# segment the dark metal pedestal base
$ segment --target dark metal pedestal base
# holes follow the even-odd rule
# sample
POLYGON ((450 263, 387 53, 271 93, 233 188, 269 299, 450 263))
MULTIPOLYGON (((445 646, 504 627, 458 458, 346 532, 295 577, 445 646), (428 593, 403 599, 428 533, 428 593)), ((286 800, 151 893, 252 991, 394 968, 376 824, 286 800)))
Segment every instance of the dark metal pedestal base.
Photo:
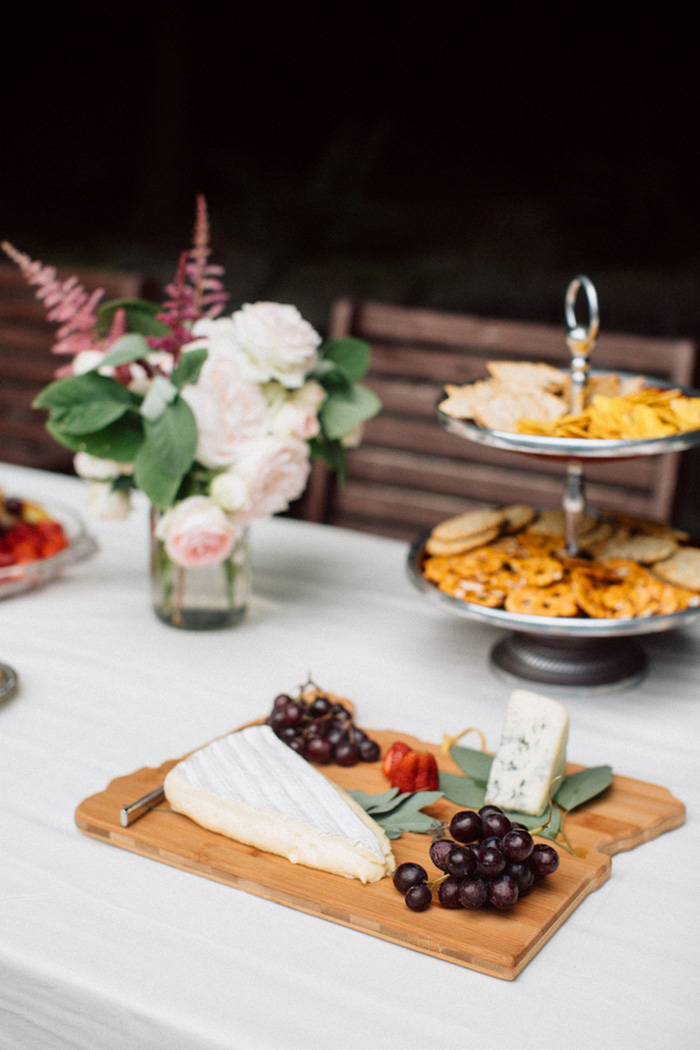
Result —
POLYGON ((646 669, 647 659, 642 649, 633 641, 625 637, 604 638, 545 637, 515 632, 502 639, 492 650, 491 659, 493 666, 507 675, 532 681, 570 687, 621 687, 633 684, 642 677, 646 669))

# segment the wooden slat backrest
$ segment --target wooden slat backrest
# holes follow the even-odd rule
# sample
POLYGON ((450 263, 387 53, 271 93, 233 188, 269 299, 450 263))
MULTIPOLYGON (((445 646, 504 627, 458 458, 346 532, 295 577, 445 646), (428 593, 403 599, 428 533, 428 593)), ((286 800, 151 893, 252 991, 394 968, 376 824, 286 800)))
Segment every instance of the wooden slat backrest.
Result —
MULTIPOLYGON (((570 359, 563 327, 485 318, 342 299, 333 306, 329 336, 351 335, 367 340, 372 348, 372 366, 366 382, 382 399, 382 413, 366 424, 363 445, 349 453, 349 477, 345 486, 338 487, 323 466, 316 464, 299 513, 310 519, 408 539, 421 529, 476 502, 496 503, 525 502, 546 506, 560 506, 565 466, 560 460, 509 453, 468 442, 446 432, 436 420, 435 407, 444 383, 465 383, 486 375, 486 361, 493 359, 546 361, 566 368, 570 359)), ((592 506, 669 520, 678 470, 678 453, 620 461, 604 461, 586 466, 586 495, 592 506)), ((696 354, 694 342, 603 332, 592 356, 592 366, 652 375, 684 386, 692 383, 696 354)))
MULTIPOLYGON (((51 353, 57 325, 46 321, 46 307, 35 298, 35 288, 29 286, 16 265, 0 265, 0 460, 21 465, 64 472, 72 471, 72 453, 58 445, 45 430, 45 413, 30 407, 40 389, 53 379, 55 371, 69 360, 51 353)), ((144 293, 145 281, 141 274, 110 271, 89 270, 80 272, 79 280, 90 291, 101 287, 105 292, 105 299, 141 297, 144 293)), ((71 273, 59 272, 59 278, 66 279, 71 273)))

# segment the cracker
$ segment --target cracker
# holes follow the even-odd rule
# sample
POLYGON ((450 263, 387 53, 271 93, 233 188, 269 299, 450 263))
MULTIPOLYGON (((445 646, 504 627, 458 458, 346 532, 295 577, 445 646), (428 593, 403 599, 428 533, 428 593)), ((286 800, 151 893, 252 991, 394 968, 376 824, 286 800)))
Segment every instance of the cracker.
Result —
POLYGON ((443 540, 430 536, 426 542, 425 548, 427 553, 433 555, 447 555, 458 554, 473 550, 490 542, 499 535, 499 529, 496 527, 473 535, 460 537, 450 540, 443 540))
POLYGON ((647 565, 670 557, 678 547, 677 542, 670 536, 658 536, 640 533, 632 534, 627 533, 623 530, 618 530, 608 539, 596 547, 594 552, 597 560, 605 563, 608 559, 615 558, 631 559, 636 562, 647 565))
POLYGON ((700 548, 681 548, 668 558, 653 564, 653 573, 666 581, 675 585, 694 592, 700 592, 700 548))
MULTIPOLYGON (((559 508, 549 508, 542 511, 536 520, 529 525, 526 532, 531 534, 563 537, 566 533, 566 519, 563 510, 559 508)), ((585 512, 581 517, 579 534, 582 538, 597 525, 597 519, 585 512)))
POLYGON ((536 515, 535 509, 525 504, 513 504, 502 507, 505 515, 504 532, 511 533, 516 533, 533 521, 536 515))
POLYGON ((526 388, 533 390, 560 392, 564 386, 565 374, 561 369, 544 363, 538 363, 514 361, 490 361, 485 364, 489 372, 498 382, 522 390, 526 388))
POLYGON ((524 417, 530 417, 549 423, 555 421, 564 414, 565 407, 561 398, 544 390, 532 389, 511 390, 503 386, 495 390, 490 398, 475 406, 473 418, 479 425, 488 429, 510 432, 517 432, 519 422, 524 417))
POLYGON ((442 541, 451 541, 458 538, 471 536, 491 529, 501 525, 507 516, 502 508, 476 508, 444 520, 434 527, 431 533, 432 538, 442 541))

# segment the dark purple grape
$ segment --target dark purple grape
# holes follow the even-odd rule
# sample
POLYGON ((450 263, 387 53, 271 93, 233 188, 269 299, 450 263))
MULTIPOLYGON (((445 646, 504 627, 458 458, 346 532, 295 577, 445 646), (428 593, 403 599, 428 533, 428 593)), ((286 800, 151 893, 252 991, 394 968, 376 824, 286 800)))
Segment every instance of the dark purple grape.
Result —
POLYGON ((414 862, 404 862, 396 868, 392 877, 395 888, 400 892, 404 894, 412 887, 422 884, 427 884, 427 872, 422 866, 414 862))
POLYGON ((559 857, 557 852, 552 846, 544 844, 537 844, 534 848, 530 856, 530 862, 533 869, 536 874, 545 876, 551 874, 556 871, 559 865, 559 857))
POLYGON ((483 806, 478 810, 479 816, 483 818, 486 814, 491 813, 497 813, 502 814, 503 810, 499 807, 495 805, 491 804, 487 804, 483 806))
POLYGON ((458 844, 452 848, 447 856, 445 863, 445 870, 451 875, 460 878, 473 874, 477 865, 476 856, 474 852, 470 847, 458 844))
POLYGON ((267 720, 268 724, 272 727, 275 733, 279 736, 282 730, 287 728, 284 712, 282 709, 275 709, 270 715, 267 720))
POLYGON ((498 876, 504 871, 506 864, 506 859, 501 850, 494 846, 483 846, 482 844, 478 852, 478 873, 489 877, 498 876))
POLYGON ((381 751, 378 743, 370 738, 367 738, 359 742, 358 750, 360 760, 367 762, 373 762, 379 759, 381 751))
POLYGON ((481 829, 482 822, 480 816, 476 812, 470 811, 460 811, 453 816, 450 822, 450 833, 456 841, 464 843, 479 841, 482 838, 481 829))
POLYGON ((331 709, 335 715, 345 721, 351 718, 350 712, 339 702, 333 702, 331 709))
POLYGON ((288 744, 297 737, 297 730, 295 726, 284 725, 277 733, 279 739, 288 744))
POLYGON ((306 742, 300 737, 296 737, 289 741, 288 746, 302 757, 308 758, 306 742))
POLYGON ((482 830, 485 838, 490 836, 495 835, 501 838, 511 830, 511 823, 508 817, 501 812, 490 812, 482 816, 482 830))
POLYGON ((347 767, 355 765, 359 761, 358 749, 356 745, 349 741, 342 741, 333 749, 333 758, 336 763, 341 766, 347 767))
POLYGON ((353 739, 356 744, 358 744, 364 740, 368 739, 365 731, 360 728, 353 725, 351 734, 353 739))
POLYGON ((333 756, 333 749, 331 744, 321 736, 313 736, 307 743, 306 748, 308 757, 313 761, 320 764, 328 764, 331 760, 333 756))
POLYGON ((301 722, 304 715, 304 707, 295 701, 291 701, 283 708, 282 708, 285 721, 288 726, 297 727, 301 722))
POLYGON ((309 734, 313 737, 318 737, 325 738, 330 727, 329 723, 319 720, 313 720, 307 727, 309 734))
POLYGON ((497 908, 501 910, 506 910, 512 907, 517 902, 519 894, 517 882, 511 875, 506 874, 502 874, 491 880, 488 887, 488 898, 490 903, 497 908))
POLYGON ((515 880, 518 886, 519 893, 519 897, 524 897, 531 891, 535 883, 535 876, 528 859, 517 861, 509 861, 506 866, 505 873, 511 875, 515 880))
POLYGON ((323 717, 330 713, 332 709, 332 705, 329 699, 324 696, 317 696, 312 702, 309 709, 312 717, 317 718, 323 717))
POLYGON ((273 710, 284 709, 288 703, 292 702, 292 698, 286 694, 279 694, 275 699, 273 703, 273 710))
POLYGON ((336 722, 331 722, 326 730, 325 737, 335 748, 342 740, 347 739, 347 735, 343 727, 336 722))
POLYGON ((511 823, 511 829, 518 829, 522 830, 529 831, 526 825, 520 822, 515 822, 515 821, 511 823))
POLYGON ((480 843, 478 848, 481 848, 487 846, 495 847, 501 851, 501 847, 502 839, 498 836, 492 835, 487 838, 484 838, 480 843))
POLYGON ((429 849, 429 855, 434 865, 441 871, 446 871, 446 861, 449 853, 456 843, 449 839, 444 838, 434 840, 429 849))
POLYGON ((524 860, 530 856, 534 847, 534 842, 529 832, 519 828, 517 829, 512 829, 502 838, 502 850, 507 858, 518 861, 524 860))
POLYGON ((430 889, 427 884, 423 883, 412 887, 407 891, 405 897, 406 905, 412 910, 417 912, 426 910, 432 902, 432 894, 430 889))
POLYGON ((461 908, 461 903, 459 895, 460 880, 450 876, 440 882, 437 887, 438 898, 441 905, 446 908, 452 909, 461 908))
POLYGON ((486 903, 488 899, 488 888, 486 883, 480 876, 471 876, 461 880, 459 887, 459 898, 463 907, 475 909, 483 907, 486 903))

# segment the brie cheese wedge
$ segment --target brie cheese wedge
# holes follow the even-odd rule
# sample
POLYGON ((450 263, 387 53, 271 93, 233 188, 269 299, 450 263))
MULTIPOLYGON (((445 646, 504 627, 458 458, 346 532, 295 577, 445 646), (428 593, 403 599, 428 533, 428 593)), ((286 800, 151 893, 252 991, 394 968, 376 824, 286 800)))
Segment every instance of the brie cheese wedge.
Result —
POLYGON ((521 689, 513 690, 507 706, 506 717, 499 747, 494 757, 486 790, 485 802, 531 815, 541 815, 549 802, 550 792, 555 793, 566 774, 566 751, 569 721, 566 707, 558 701, 521 689))
POLYGON ((237 731, 215 741, 179 762, 166 776, 163 789, 172 809, 186 815, 206 828, 267 852, 284 856, 292 862, 369 882, 377 881, 396 867, 387 835, 349 795, 276 737, 269 725, 256 725, 237 731))

